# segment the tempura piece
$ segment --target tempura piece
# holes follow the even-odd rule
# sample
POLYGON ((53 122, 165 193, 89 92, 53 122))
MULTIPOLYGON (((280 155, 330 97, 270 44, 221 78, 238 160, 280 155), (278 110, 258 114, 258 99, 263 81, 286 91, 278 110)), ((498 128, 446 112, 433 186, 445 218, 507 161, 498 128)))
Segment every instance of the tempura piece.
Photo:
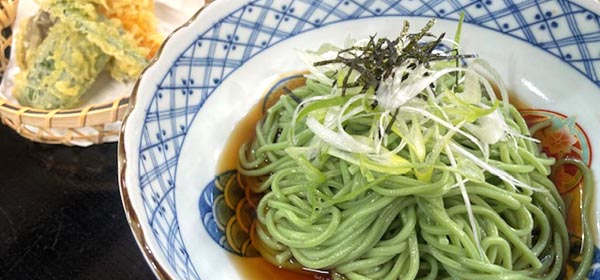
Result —
POLYGON ((39 1, 40 6, 56 19, 64 22, 74 29, 86 35, 86 39, 100 47, 104 53, 114 57, 115 61, 114 65, 119 68, 115 70, 111 70, 111 75, 117 80, 121 81, 133 78, 138 76, 147 64, 147 51, 137 46, 133 37, 117 25, 113 23, 104 16, 96 11, 96 7, 92 4, 101 2, 97 0, 46 0, 44 1, 39 1))
POLYGON ((26 19, 21 22, 21 27, 22 32, 17 33, 16 48, 16 59, 17 65, 22 69, 27 68, 28 62, 33 60, 39 46, 47 36, 50 28, 54 23, 50 18, 49 14, 42 11, 31 17, 26 19))
POLYGON ((147 59, 151 59, 156 54, 164 39, 163 35, 157 31, 157 27, 158 21, 154 14, 154 0, 106 0, 105 6, 101 5, 99 7, 100 12, 109 18, 121 24, 124 30, 133 35, 134 40, 136 41, 137 45, 148 50, 147 59))
POLYGON ((34 56, 16 77, 14 93, 21 105, 47 110, 72 107, 78 104, 82 95, 90 88, 98 75, 104 68, 112 57, 106 54, 95 44, 87 40, 85 35, 72 29, 68 23, 58 22, 51 27, 47 36, 39 46, 34 56))
POLYGON ((22 28, 17 37, 17 64, 22 69, 15 79, 14 95, 22 105, 42 109, 70 108, 76 106, 85 92, 89 89, 97 77, 107 67, 113 78, 120 81, 135 79, 147 64, 147 57, 151 49, 137 45, 139 39, 126 32, 120 20, 110 19, 98 10, 107 8, 107 3, 102 0, 36 0, 43 12, 22 22, 22 28))

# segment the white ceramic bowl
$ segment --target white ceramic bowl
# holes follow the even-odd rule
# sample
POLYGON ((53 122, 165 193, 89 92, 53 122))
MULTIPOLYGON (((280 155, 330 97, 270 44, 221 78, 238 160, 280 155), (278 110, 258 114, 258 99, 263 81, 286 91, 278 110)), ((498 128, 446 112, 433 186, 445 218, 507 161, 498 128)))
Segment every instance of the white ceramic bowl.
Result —
MULTIPOLYGON (((376 33, 381 36, 397 36, 403 21, 408 19, 416 29, 433 17, 439 19, 433 30, 434 34, 446 32, 453 35, 460 12, 466 13, 462 41, 465 52, 479 54, 497 69, 506 83, 518 96, 520 100, 539 110, 530 114, 554 119, 555 131, 564 132, 578 143, 578 155, 592 166, 596 181, 600 183, 600 162, 593 158, 592 151, 600 150, 600 34, 600 4, 594 1, 485 0, 481 1, 462 0, 434 1, 400 0, 294 0, 226 1, 215 1, 200 11, 196 17, 169 38, 156 61, 146 70, 138 82, 133 97, 134 105, 123 128, 120 145, 120 181, 124 206, 136 238, 152 268, 160 278, 183 279, 241 279, 228 249, 233 252, 216 223, 212 212, 220 194, 214 182, 218 160, 231 131, 238 122, 262 96, 279 74, 305 68, 293 49, 314 49, 326 42, 341 44, 347 37, 362 38, 376 33)), ((593 204, 593 225, 595 245, 599 245, 597 216, 600 206, 596 195, 593 204)), ((600 251, 596 250, 596 258, 590 275, 592 279, 600 279, 600 251)))

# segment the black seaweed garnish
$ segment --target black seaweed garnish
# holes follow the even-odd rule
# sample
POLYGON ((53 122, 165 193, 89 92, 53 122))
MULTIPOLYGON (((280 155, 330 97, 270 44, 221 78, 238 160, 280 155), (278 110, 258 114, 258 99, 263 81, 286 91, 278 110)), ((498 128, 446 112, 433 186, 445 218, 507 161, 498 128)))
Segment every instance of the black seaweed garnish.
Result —
MULTIPOLYGON (((342 89, 343 96, 348 88, 362 87, 365 90, 372 88, 376 90, 381 82, 394 74, 394 68, 400 66, 408 59, 412 59, 416 60, 418 64, 425 64, 428 68, 431 61, 456 60, 476 57, 473 55, 468 55, 460 54, 456 51, 445 53, 433 52, 444 38, 445 32, 436 37, 429 32, 435 22, 432 18, 419 33, 408 34, 409 23, 405 22, 400 36, 393 40, 386 38, 376 38, 376 36, 370 36, 368 43, 364 46, 355 46, 339 51, 335 59, 321 61, 314 63, 314 66, 321 66, 334 63, 341 63, 350 69, 360 74, 356 82, 348 82, 353 71, 348 71, 341 84, 336 85, 342 89), (432 37, 436 39, 426 42, 421 42, 424 37, 432 37), (406 38, 408 42, 403 42, 401 38, 406 38), (399 48, 399 44, 403 44, 403 48, 399 48)), ((417 65, 409 65, 415 69, 417 65)), ((408 76, 401 78, 406 79, 408 76)))

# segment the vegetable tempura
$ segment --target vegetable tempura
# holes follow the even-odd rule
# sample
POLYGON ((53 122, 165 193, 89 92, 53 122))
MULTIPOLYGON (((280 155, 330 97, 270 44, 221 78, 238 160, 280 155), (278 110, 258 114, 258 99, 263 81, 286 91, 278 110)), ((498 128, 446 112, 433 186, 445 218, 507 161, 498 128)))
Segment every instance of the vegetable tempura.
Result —
MULTIPOLYGON (((106 68, 115 80, 122 81, 131 80, 137 77, 146 65, 152 49, 138 44, 141 40, 125 30, 123 24, 116 18, 111 19, 105 13, 109 7, 103 0, 36 0, 42 11, 35 16, 24 21, 22 30, 17 37, 17 60, 21 71, 16 77, 14 95, 22 105, 46 110, 76 107, 82 96, 91 86, 97 77, 106 68)), ((155 32, 147 34, 156 40, 155 32)), ((125 5, 114 8, 126 8, 125 5)))

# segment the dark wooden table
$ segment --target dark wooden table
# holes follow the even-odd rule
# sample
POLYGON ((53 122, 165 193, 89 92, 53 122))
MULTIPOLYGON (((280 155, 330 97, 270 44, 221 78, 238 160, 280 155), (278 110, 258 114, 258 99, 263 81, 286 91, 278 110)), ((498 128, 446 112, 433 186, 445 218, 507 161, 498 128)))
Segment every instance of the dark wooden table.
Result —
POLYGON ((128 226, 121 202, 117 180, 116 143, 82 148, 37 144, 22 138, 6 126, 0 124, 0 279, 150 279, 154 278, 139 249, 128 226))

